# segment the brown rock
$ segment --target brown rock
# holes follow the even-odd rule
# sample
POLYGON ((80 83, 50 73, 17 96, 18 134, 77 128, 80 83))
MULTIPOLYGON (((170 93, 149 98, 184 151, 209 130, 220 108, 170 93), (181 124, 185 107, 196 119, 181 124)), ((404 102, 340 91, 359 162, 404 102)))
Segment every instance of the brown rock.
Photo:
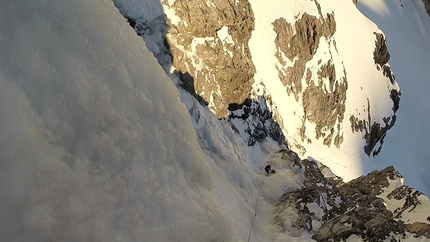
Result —
MULTIPOLYGON (((249 96, 255 71, 248 45, 251 33, 254 28, 254 16, 250 5, 247 0, 236 1, 226 0, 199 1, 195 0, 176 0, 172 6, 166 6, 174 9, 177 16, 182 20, 177 26, 169 20, 168 41, 171 47, 173 66, 183 73, 189 73, 193 78, 194 91, 208 103, 213 102, 213 106, 210 106, 218 118, 226 117, 228 105, 232 103, 243 103, 249 96), (232 43, 228 43, 218 37, 217 32, 223 27, 228 28, 228 32, 232 39, 232 43), (195 44, 194 55, 190 55, 193 41, 197 38, 205 38, 204 43, 195 44)), ((166 1, 162 4, 168 5, 166 1)))
MULTIPOLYGON (((336 68, 343 68, 341 67, 335 67, 331 61, 329 61, 321 66, 318 72, 318 80, 313 80, 311 71, 306 68, 306 63, 312 59, 318 48, 321 37, 331 38, 336 30, 336 24, 333 13, 318 17, 305 14, 292 25, 283 18, 279 18, 273 22, 274 29, 277 34, 275 41, 278 52, 275 54, 280 64, 285 65, 286 63, 282 56, 284 55, 291 61, 295 59, 293 67, 277 67, 279 72, 278 76, 285 87, 288 94, 293 95, 298 102, 301 96, 305 115, 302 128, 300 130, 302 141, 306 141, 305 133, 306 129, 305 122, 307 120, 316 124, 317 139, 322 138, 324 144, 329 146, 333 143, 339 148, 343 140, 340 126, 336 126, 337 122, 342 122, 345 110, 346 91, 348 87, 345 70, 344 76, 336 77, 336 68), (323 86, 323 79, 328 79, 330 83, 328 87, 323 86), (303 91, 302 80, 305 76, 307 87, 303 91)), ((319 4, 315 2, 318 8, 319 4)))
POLYGON ((428 238, 430 238, 430 224, 418 222, 416 222, 412 224, 407 224, 406 227, 410 232, 414 233, 419 236, 424 236, 428 238))

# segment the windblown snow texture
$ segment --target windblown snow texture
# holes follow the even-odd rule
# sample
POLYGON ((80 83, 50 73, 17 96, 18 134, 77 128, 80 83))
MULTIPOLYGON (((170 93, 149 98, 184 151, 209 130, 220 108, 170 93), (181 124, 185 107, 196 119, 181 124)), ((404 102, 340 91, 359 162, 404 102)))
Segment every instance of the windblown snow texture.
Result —
POLYGON ((240 241, 232 218, 224 211, 211 193, 213 189, 212 174, 198 143, 188 112, 180 100, 177 90, 153 57, 116 9, 111 1, 103 0, 92 1, 8 0, 3 2, 0 11, 0 155, 0 241, 240 241))

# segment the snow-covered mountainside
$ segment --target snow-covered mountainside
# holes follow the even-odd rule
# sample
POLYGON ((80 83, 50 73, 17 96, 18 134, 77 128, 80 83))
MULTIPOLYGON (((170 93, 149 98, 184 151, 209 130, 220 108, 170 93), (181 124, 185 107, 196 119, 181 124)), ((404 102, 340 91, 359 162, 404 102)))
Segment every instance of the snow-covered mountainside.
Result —
MULTIPOLYGON (((427 154, 425 150, 413 148, 428 143, 417 139, 409 127, 400 128, 405 135, 390 135, 390 131, 397 120, 396 114, 401 106, 401 91, 396 79, 408 86, 410 77, 427 70, 423 66, 430 55, 420 54, 422 49, 428 50, 429 20, 422 1, 408 3, 384 1, 357 2, 351 1, 334 2, 325 0, 311 1, 298 0, 292 1, 273 0, 264 2, 248 0, 234 1, 168 1, 144 0, 135 1, 115 0, 116 5, 146 42, 166 71, 177 75, 182 86, 210 108, 218 118, 227 117, 239 133, 259 137, 264 123, 276 123, 273 133, 283 133, 290 148, 303 157, 311 157, 331 167, 335 173, 349 180, 375 169, 381 169, 394 164, 408 178, 410 184, 428 192, 428 175, 427 154), (380 20, 391 26, 396 35, 391 42, 380 28, 359 11, 363 8, 368 9, 372 6, 381 10, 383 14, 391 14, 392 21, 380 20), (242 118, 249 117, 248 113, 240 119, 236 113, 243 113, 242 106, 247 103, 252 103, 262 109, 268 108, 271 116, 267 116, 257 125, 242 118), (415 54, 423 57, 416 66, 411 67, 403 60, 406 49, 414 49, 415 54), (408 163, 403 160, 415 156, 409 152, 393 155, 405 150, 404 145, 409 146, 406 150, 413 150, 421 156, 408 163), (397 22, 402 22, 411 35, 398 31, 397 22), (393 51, 402 68, 398 67, 392 70, 393 51), (410 172, 407 168, 411 163, 424 170, 410 172), (397 39, 408 41, 410 36, 417 40, 414 44, 401 42, 397 39), (382 145, 388 140, 396 145, 382 145), (390 146, 387 151, 383 151, 385 146, 390 146), (403 137, 409 137, 405 143, 403 137)), ((410 111, 417 110, 408 102, 418 96, 409 91, 405 108, 410 111)), ((420 93, 427 90, 427 85, 415 84, 420 93)), ((415 123, 417 132, 422 132, 424 126, 415 123)), ((416 82, 425 83, 425 76, 416 82)), ((411 118, 421 123, 420 118, 411 118)), ((247 142, 253 144, 254 137, 247 142)), ((407 117, 417 117, 416 113, 407 117)))
MULTIPOLYGON (((130 0, 73 0, 4 0, 0 13, 0 241, 225 241, 428 241, 430 236, 430 201, 424 194, 403 184, 401 176, 392 166, 346 182, 335 173, 349 180, 371 168, 405 161, 387 160, 376 163, 383 157, 397 158, 385 154, 399 146, 387 147, 390 131, 381 150, 382 141, 396 119, 400 90, 387 62, 390 58, 384 34, 358 11, 353 2, 309 1, 269 1, 264 4, 258 1, 130 0), (379 152, 374 163, 368 157, 379 152), (352 30, 346 21, 357 24, 352 30)), ((427 38, 425 24, 416 28, 427 38)), ((421 12, 425 13, 424 5, 414 5, 421 12)))
MULTIPOLYGON (((204 111, 194 107, 191 98, 187 105, 196 113, 196 125, 202 125, 198 132, 203 139, 197 137, 187 109, 180 100, 178 91, 141 40, 129 26, 110 0, 91 1, 11 0, 2 2, 0 12, 0 241, 218 241, 241 241, 247 234, 253 214, 252 206, 260 177, 244 161, 244 148, 227 123, 221 125, 216 118, 204 120, 204 111)), ((261 223, 256 222, 254 234, 261 236, 261 223)))
POLYGON ((133 20, 133 24, 149 43, 153 41, 151 30, 162 29, 167 38, 162 44, 168 43, 175 71, 189 75, 193 78, 184 82, 192 82, 194 92, 203 98, 218 117, 225 116, 231 103, 241 104, 247 99, 260 95, 271 102, 268 106, 282 129, 291 148, 304 156, 308 156, 334 164, 334 170, 348 180, 362 173, 361 160, 364 155, 374 155, 380 152, 382 142, 387 130, 394 125, 400 98, 400 90, 388 65, 389 55, 383 33, 357 10, 354 4, 348 1, 337 4, 321 1, 274 1, 268 2, 254 1, 208 1, 204 3, 197 1, 164 1, 163 6, 167 18, 163 24, 163 15, 157 16, 158 21, 148 20, 151 16, 129 10, 118 0, 118 6, 125 16, 133 20))
MULTIPOLYGON (((384 144, 385 149, 375 161, 384 166, 392 164, 405 176, 407 183, 430 195, 430 153, 428 147, 430 140, 430 127, 428 113, 428 104, 430 100, 428 95, 430 91, 428 65, 430 61, 430 18, 426 11, 422 1, 386 1, 382 0, 374 1, 363 0, 358 3, 359 10, 378 25, 384 32, 388 41, 388 48, 391 54, 390 63, 402 90, 402 97, 395 128, 390 131, 384 144)), ((429 2, 424 0, 427 4, 429 10, 429 2)))

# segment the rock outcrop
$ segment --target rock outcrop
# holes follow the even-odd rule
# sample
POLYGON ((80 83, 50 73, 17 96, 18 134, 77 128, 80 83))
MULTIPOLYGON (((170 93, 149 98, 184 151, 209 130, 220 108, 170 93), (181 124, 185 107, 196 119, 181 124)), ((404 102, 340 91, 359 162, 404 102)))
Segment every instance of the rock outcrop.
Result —
POLYGON ((282 150, 268 161, 276 169, 290 169, 302 179, 302 185, 300 189, 285 193, 280 199, 275 211, 275 223, 280 226, 288 233, 292 231, 299 236, 300 232, 310 234, 315 241, 344 241, 352 236, 363 241, 382 241, 386 240, 397 241, 411 237, 418 237, 429 238, 430 226, 430 204, 429 199, 419 192, 402 184, 404 178, 391 166, 381 171, 374 171, 366 175, 345 183, 338 177, 332 174, 327 167, 313 160, 300 160, 293 151, 282 150), (291 165, 278 165, 283 163, 291 165))
POLYGON ((340 215, 328 222, 315 232, 314 237, 317 241, 325 241, 329 240, 336 241, 340 241, 346 239, 354 234, 365 240, 371 240, 380 241, 390 237, 392 234, 397 235, 404 236, 407 230, 404 224, 400 221, 395 220, 392 212, 387 209, 382 198, 377 197, 383 192, 383 188, 389 186, 389 179, 393 179, 397 178, 398 173, 394 172, 394 168, 390 167, 380 172, 373 172, 367 175, 339 186, 340 191, 344 196, 346 202, 335 212, 340 215))
POLYGON ((345 70, 343 68, 343 76, 336 76, 336 68, 342 68, 342 66, 335 66, 330 59, 325 63, 319 62, 318 70, 315 77, 307 63, 314 58, 320 43, 322 37, 328 40, 331 39, 336 30, 336 24, 333 13, 318 17, 304 13, 293 25, 289 23, 283 18, 279 18, 273 22, 274 30, 277 35, 275 41, 277 51, 275 55, 280 64, 277 66, 279 78, 286 89, 287 94, 294 96, 297 102, 302 102, 304 116, 301 137, 302 141, 306 141, 308 137, 305 134, 306 127, 305 122, 307 120, 315 125, 316 139, 323 139, 323 143, 328 146, 332 144, 339 148, 343 140, 342 133, 339 126, 335 126, 337 122, 342 122, 344 118, 346 93, 348 87, 345 70), (291 66, 288 66, 285 57, 290 61, 295 63, 291 66), (322 80, 328 80, 328 84, 324 85, 322 80), (305 78, 305 85, 302 83, 305 78))
POLYGON ((254 28, 254 15, 248 0, 233 1, 228 0, 194 1, 182 0, 163 1, 163 6, 175 14, 168 15, 167 40, 169 44, 174 68, 183 73, 188 73, 195 79, 193 84, 195 92, 205 100, 218 118, 226 117, 228 105, 234 103, 241 104, 249 97, 254 78, 255 68, 252 62, 248 44, 251 33, 254 28))
POLYGON ((276 214, 275 219, 278 225, 282 226, 286 229, 302 229, 310 232, 316 229, 320 226, 334 217, 336 213, 332 211, 339 207, 344 201, 343 196, 334 184, 333 184, 324 177, 315 161, 307 160, 300 160, 294 152, 285 150, 281 152, 281 159, 291 162, 301 169, 303 170, 304 183, 302 189, 283 194, 276 208, 276 214), (288 222, 292 222, 292 228, 286 228, 284 218, 286 214, 294 214, 295 220, 288 222))
POLYGON ((229 114, 228 118, 230 121, 234 130, 241 135, 249 146, 254 146, 257 142, 261 142, 268 137, 276 141, 280 145, 287 147, 286 139, 278 123, 274 121, 272 112, 269 110, 264 97, 260 96, 255 99, 246 99, 243 104, 229 104, 229 114))
POLYGON ((424 5, 426 10, 430 17, 430 0, 423 0, 424 5))
MULTIPOLYGON (((388 94, 393 103, 392 111, 392 115, 383 118, 381 122, 375 122, 372 117, 373 116, 369 99, 367 99, 367 119, 360 120, 353 115, 350 116, 351 127, 353 132, 364 132, 363 138, 365 139, 366 143, 364 150, 367 155, 378 155, 382 148, 382 145, 387 131, 393 127, 396 121, 396 113, 399 107, 401 92, 397 89, 393 88, 388 90, 388 94), (379 141, 380 145, 376 150, 375 148, 379 141)), ((388 63, 390 56, 385 38, 385 36, 381 33, 374 32, 375 38, 375 48, 373 54, 374 62, 378 71, 382 71, 384 76, 390 81, 391 85, 396 85, 395 78, 388 63)))
MULTIPOLYGON (((138 35, 142 36, 147 46, 154 54, 166 72, 170 75, 177 85, 191 93, 201 104, 210 108, 218 118, 226 118, 234 130, 241 134, 247 144, 251 146, 269 137, 275 140, 283 147, 287 147, 286 141, 282 131, 282 127, 273 119, 282 120, 275 110, 269 94, 264 91, 260 94, 251 89, 255 68, 251 60, 248 43, 253 27, 253 13, 247 1, 234 1, 220 0, 207 2, 175 0, 177 1, 162 1, 166 15, 160 15, 154 18, 132 16, 117 3, 117 6, 138 35)), ((264 86, 260 85, 259 89, 263 90, 264 86)))

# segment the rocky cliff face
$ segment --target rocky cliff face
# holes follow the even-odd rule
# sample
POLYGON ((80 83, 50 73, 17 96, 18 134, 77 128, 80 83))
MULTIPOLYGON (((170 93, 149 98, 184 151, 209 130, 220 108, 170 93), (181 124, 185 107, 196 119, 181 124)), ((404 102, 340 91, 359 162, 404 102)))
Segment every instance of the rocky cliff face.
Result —
MULTIPOLYGON (((302 155, 312 155, 322 151, 321 144, 328 150, 343 150, 346 135, 350 137, 347 143, 351 141, 351 136, 364 140, 363 151, 368 155, 376 155, 380 151, 382 143, 387 131, 394 125, 396 118, 395 113, 399 107, 400 91, 388 64, 389 54, 384 36, 377 28, 372 34, 372 42, 367 42, 370 47, 365 53, 364 44, 353 45, 354 40, 344 34, 345 29, 344 20, 334 8, 330 9, 324 1, 312 1, 303 13, 301 9, 293 14, 295 18, 285 18, 281 12, 278 17, 274 14, 272 23, 275 36, 271 41, 275 44, 274 53, 276 60, 274 67, 277 73, 278 80, 282 85, 272 83, 276 80, 264 78, 264 73, 268 73, 272 70, 268 67, 259 70, 260 63, 255 63, 257 67, 257 76, 261 74, 264 82, 278 107, 285 102, 291 104, 293 108, 281 108, 279 112, 283 119, 284 132, 291 147, 302 155), (362 63, 352 59, 346 55, 366 55, 369 61, 373 59, 373 67, 363 67, 362 63), (383 112, 381 109, 380 98, 392 103, 383 112), (378 95, 374 95, 374 89, 379 89, 386 85, 387 91, 382 90, 378 95), (362 72, 373 72, 372 76, 356 74, 358 69, 362 72), (291 119, 297 119, 301 121, 292 124, 291 119), (284 88, 284 93, 280 94, 279 88, 284 88), (367 77, 373 80, 362 80, 367 77), (312 148, 317 147, 318 151, 312 148)), ((286 4, 286 8, 294 12, 293 7, 286 4)), ((251 48, 251 53, 258 53, 255 49, 251 48)), ((359 38, 360 34, 354 33, 355 38, 359 38)), ((260 14, 257 7, 253 12, 260 14)), ((255 33, 259 31, 257 26, 255 33)))
MULTIPOLYGON (((207 1, 163 0, 162 5, 164 13, 154 17, 131 15, 127 11, 121 10, 139 35, 143 36, 148 46, 154 53, 167 72, 177 75, 179 84, 212 110, 218 118, 235 119, 239 116, 231 112, 237 107, 242 107, 251 100, 264 111, 250 113, 254 120, 261 120, 257 126, 266 126, 258 114, 271 113, 270 118, 266 114, 264 119, 278 124, 270 126, 275 130, 262 133, 282 133, 290 147, 301 155, 314 155, 315 145, 320 153, 322 144, 327 151, 348 149, 349 143, 356 143, 360 138, 363 142, 363 151, 368 155, 376 155, 381 149, 384 137, 396 120, 395 113, 399 107, 400 91, 388 64, 389 54, 384 36, 378 29, 369 34, 367 42, 374 47, 367 49, 349 42, 357 38, 353 36, 345 38, 343 19, 324 1, 303 2, 303 7, 297 2, 280 2, 277 11, 265 11, 266 6, 255 0, 215 0, 207 1), (363 68, 361 62, 351 61, 353 55, 363 55, 373 59, 372 71, 363 68), (386 91, 382 90, 375 95, 375 90, 385 86, 386 91), (391 100, 391 107, 387 107, 386 100, 391 100), (345 135, 351 137, 345 141, 345 135)), ((232 123, 241 134, 245 130, 254 130, 255 122, 232 123)), ((361 33, 357 33, 358 38, 367 38, 361 33)), ((350 7, 357 11, 353 3, 349 2, 350 7)))
POLYGON ((194 79, 193 83, 195 92, 208 102, 210 107, 218 118, 226 117, 228 106, 233 103, 241 104, 249 97, 255 71, 248 45, 254 25, 254 15, 248 0, 233 1, 229 0, 193 1, 178 0, 174 1, 163 1, 164 6, 175 15, 168 15, 168 22, 167 40, 169 44, 173 61, 173 66, 182 73, 189 73, 194 79))
POLYGON ((301 142, 312 142, 306 134, 307 127, 305 121, 307 120, 315 125, 315 129, 316 139, 322 139, 323 144, 329 146, 333 144, 339 148, 343 140, 341 127, 336 125, 337 122, 342 122, 344 118, 345 108, 346 92, 348 85, 345 71, 343 67, 336 67, 330 59, 325 63, 320 62, 320 67, 315 78, 309 67, 306 67, 307 63, 312 60, 317 51, 319 44, 321 38, 331 39, 336 30, 336 24, 333 13, 318 17, 304 13, 293 25, 289 23, 283 18, 278 18, 273 22, 274 30, 277 35, 275 41, 277 51, 275 55, 280 65, 277 66, 279 78, 285 88, 286 93, 294 97, 296 101, 302 103, 304 116, 302 125, 300 129, 301 142), (336 68, 343 68, 343 76, 336 76, 336 68), (325 79, 329 80, 328 84, 325 88, 321 88, 325 79), (284 57, 288 58, 292 65, 288 65, 284 57))
POLYGON ((317 241, 343 241, 354 238, 363 241, 400 241, 407 238, 420 237, 425 240, 430 237, 430 204, 429 199, 419 192, 403 184, 403 178, 392 166, 380 171, 374 171, 365 176, 360 177, 347 183, 343 182, 340 178, 332 174, 328 168, 312 160, 300 160, 294 152, 284 150, 274 155, 267 161, 275 169, 293 169, 296 174, 301 177, 303 185, 300 189, 283 194, 276 208, 276 223, 286 231, 295 231, 298 237, 302 233, 309 233, 317 241))
POLYGON ((202 104, 209 107, 214 113, 216 117, 228 119, 235 131, 242 135, 246 142, 251 146, 268 136, 287 148, 286 141, 282 131, 282 126, 277 121, 282 120, 264 84, 254 82, 255 69, 248 46, 248 42, 254 27, 254 17, 249 1, 231 1, 223 0, 202 2, 198 1, 162 1, 165 14, 150 16, 137 14, 128 9, 123 8, 120 1, 116 1, 116 5, 136 32, 145 40, 147 46, 153 53, 168 74, 177 81, 177 85, 191 93, 202 104))

